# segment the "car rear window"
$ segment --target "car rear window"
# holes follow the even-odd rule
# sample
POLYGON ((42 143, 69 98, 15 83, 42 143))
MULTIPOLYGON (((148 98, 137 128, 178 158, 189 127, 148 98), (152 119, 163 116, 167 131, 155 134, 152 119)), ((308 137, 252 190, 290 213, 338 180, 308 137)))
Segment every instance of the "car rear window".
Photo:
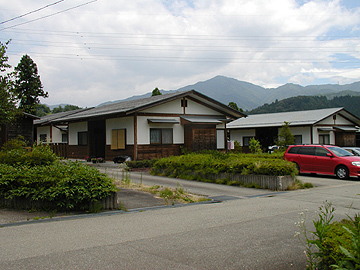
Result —
POLYGON ((293 154, 297 154, 300 147, 291 147, 288 151, 288 153, 293 154))
POLYGON ((309 155, 315 155, 315 147, 301 147, 298 152, 298 154, 309 155))

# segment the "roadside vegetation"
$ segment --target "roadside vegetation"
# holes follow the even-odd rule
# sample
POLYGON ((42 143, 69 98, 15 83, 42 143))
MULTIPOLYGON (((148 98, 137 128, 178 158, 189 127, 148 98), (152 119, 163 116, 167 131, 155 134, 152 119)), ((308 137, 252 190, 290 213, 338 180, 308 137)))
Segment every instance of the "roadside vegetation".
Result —
POLYGON ((330 202, 325 201, 323 205, 319 209, 317 219, 312 221, 315 229, 314 231, 309 231, 305 224, 306 218, 306 213, 300 213, 300 217, 297 225, 300 231, 295 234, 305 247, 305 254, 307 258, 307 269, 310 270, 321 269, 325 270, 332 269, 360 269, 360 215, 356 214, 354 217, 348 216, 348 219, 344 219, 340 221, 333 221, 334 218, 335 208, 330 202))
POLYGON ((3 146, 0 152, 0 198, 3 200, 13 200, 18 208, 30 209, 36 205, 40 208, 53 209, 65 211, 72 210, 80 210, 89 211, 92 205, 98 201, 107 197, 118 190, 109 177, 101 173, 96 169, 82 164, 78 162, 62 161, 55 155, 47 145, 33 145, 33 147, 25 148, 26 144, 22 139, 11 140, 3 146), (19 206, 17 202, 22 202, 19 206))
POLYGON ((193 203, 205 201, 210 201, 207 197, 190 193, 185 189, 178 183, 176 188, 166 187, 159 185, 154 185, 150 186, 148 185, 144 185, 141 180, 141 183, 135 183, 130 180, 131 176, 129 171, 124 171, 122 176, 122 180, 116 182, 116 185, 120 188, 132 188, 130 189, 146 192, 153 194, 158 197, 164 199, 165 203, 169 205, 177 203, 193 203))

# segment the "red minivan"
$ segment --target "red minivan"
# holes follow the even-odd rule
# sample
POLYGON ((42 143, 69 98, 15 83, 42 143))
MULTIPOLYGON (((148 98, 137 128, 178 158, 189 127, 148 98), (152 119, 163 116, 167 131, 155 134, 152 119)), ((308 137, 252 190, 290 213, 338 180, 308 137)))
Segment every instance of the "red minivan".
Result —
POLYGON ((350 176, 360 177, 360 157, 356 156, 342 148, 330 145, 290 145, 284 155, 284 159, 295 163, 300 173, 312 173, 336 175, 339 179, 346 179, 350 176))

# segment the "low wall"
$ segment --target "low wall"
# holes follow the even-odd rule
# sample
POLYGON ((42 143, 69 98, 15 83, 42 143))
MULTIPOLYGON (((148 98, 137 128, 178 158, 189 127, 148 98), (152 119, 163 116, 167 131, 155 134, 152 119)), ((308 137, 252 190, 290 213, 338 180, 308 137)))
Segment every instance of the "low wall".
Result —
MULTIPOLYGON (((4 197, 0 196, 0 206, 13 209, 55 209, 59 208, 56 204, 56 202, 48 201, 36 201, 29 199, 31 198, 19 197, 11 199, 5 199, 4 197)), ((102 210, 113 210, 118 209, 117 194, 115 191, 112 195, 96 202, 89 202, 89 208, 94 205, 98 204, 102 205, 102 210)))
POLYGON ((260 187, 264 189, 277 190, 287 190, 289 186, 291 186, 295 181, 295 177, 289 176, 291 175, 285 176, 281 176, 259 175, 244 175, 238 174, 220 173, 222 174, 211 175, 207 177, 214 180, 219 179, 224 179, 226 178, 232 180, 230 181, 235 181, 242 185, 249 185, 253 184, 260 187))

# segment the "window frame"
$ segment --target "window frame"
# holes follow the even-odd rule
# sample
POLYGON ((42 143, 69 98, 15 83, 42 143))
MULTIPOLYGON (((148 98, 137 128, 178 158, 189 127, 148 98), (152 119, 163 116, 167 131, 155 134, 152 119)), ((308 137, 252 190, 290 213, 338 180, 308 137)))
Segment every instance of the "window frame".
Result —
POLYGON ((322 145, 329 145, 330 143, 330 134, 319 134, 319 144, 322 145), (327 137, 327 141, 326 139, 327 137))
POLYGON ((172 145, 173 143, 173 128, 150 128, 150 144, 153 145, 172 145), (169 131, 171 131, 171 142, 166 143, 162 142, 165 140, 164 139, 163 135, 164 136, 163 132, 164 130, 169 131), (158 142, 152 142, 152 132, 156 132, 154 131, 159 131, 160 133, 159 137, 160 141, 158 142))
POLYGON ((78 145, 81 146, 87 146, 88 144, 88 132, 86 131, 82 131, 77 133, 78 145), (84 141, 83 143, 83 140, 86 140, 86 142, 84 141))

